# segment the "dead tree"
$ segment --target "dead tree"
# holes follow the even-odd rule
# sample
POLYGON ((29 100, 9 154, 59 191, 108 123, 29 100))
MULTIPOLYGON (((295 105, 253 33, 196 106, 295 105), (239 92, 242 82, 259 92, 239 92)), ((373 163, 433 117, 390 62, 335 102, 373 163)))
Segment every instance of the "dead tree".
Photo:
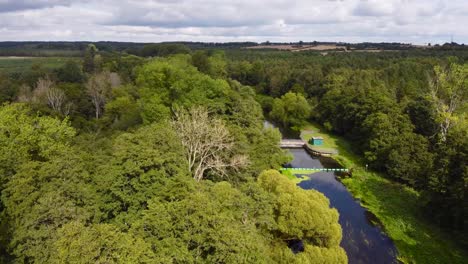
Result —
POLYGON ((95 116, 98 120, 101 115, 106 102, 110 95, 111 87, 108 73, 102 72, 104 73, 98 73, 91 76, 86 84, 87 93, 91 98, 93 104, 95 108, 95 116))
POLYGON ((54 84, 52 80, 49 80, 51 79, 47 77, 45 78, 39 78, 33 91, 33 96, 32 101, 35 103, 43 104, 47 104, 47 94, 50 88, 52 88, 54 84))
POLYGON ((248 161, 246 156, 242 155, 232 155, 234 144, 233 138, 230 135, 222 120, 215 118, 210 118, 207 109, 200 107, 195 107, 188 110, 176 111, 172 124, 184 147, 185 147, 188 164, 188 168, 191 172, 195 180, 199 181, 203 179, 205 172, 212 171, 222 176, 226 176, 228 168, 236 170, 247 165, 248 161))
POLYGON ((65 111, 64 107, 66 99, 65 92, 62 90, 58 88, 54 87, 50 87, 47 91, 46 93, 46 97, 48 102, 49 107, 50 107, 55 111, 61 114, 65 114, 65 112, 69 112, 70 111, 65 111))

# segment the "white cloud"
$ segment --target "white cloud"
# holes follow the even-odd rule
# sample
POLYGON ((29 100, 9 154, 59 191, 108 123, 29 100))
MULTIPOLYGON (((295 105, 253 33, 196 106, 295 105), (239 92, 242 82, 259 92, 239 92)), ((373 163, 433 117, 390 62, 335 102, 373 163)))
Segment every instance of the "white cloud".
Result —
POLYGON ((99 40, 132 41, 153 42, 178 40, 209 41, 314 41, 342 41, 351 42, 374 41, 392 41, 422 43, 447 42, 453 33, 457 42, 468 42, 468 29, 459 25, 468 25, 468 3, 464 0, 441 1, 435 0, 301 0, 294 1, 278 0, 191 0, 84 0, 72 1, 47 0, 26 1, 0 0, 0 40, 99 40))

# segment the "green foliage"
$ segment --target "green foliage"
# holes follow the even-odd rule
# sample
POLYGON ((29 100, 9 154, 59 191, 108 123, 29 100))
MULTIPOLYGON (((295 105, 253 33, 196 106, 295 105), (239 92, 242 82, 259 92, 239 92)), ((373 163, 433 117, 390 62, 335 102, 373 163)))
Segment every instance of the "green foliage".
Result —
POLYGON ((338 213, 335 209, 331 209, 327 198, 322 194, 314 190, 303 190, 299 188, 285 176, 274 170, 262 172, 258 179, 259 185, 267 191, 276 196, 275 214, 274 216, 277 223, 277 230, 275 230, 282 239, 287 241, 297 239, 303 240, 316 246, 325 247, 339 246, 342 237, 341 228, 338 222, 338 213))
POLYGON ((102 209, 106 214, 115 217, 114 221, 124 228, 132 223, 147 206, 147 201, 157 195, 162 195, 170 200, 182 195, 190 189, 190 185, 186 186, 183 176, 189 176, 188 168, 181 145, 168 124, 153 125, 143 127, 133 133, 125 133, 116 138, 113 143, 111 156, 109 161, 99 167, 94 179, 99 192, 103 195, 105 202, 102 209), (169 189, 174 185, 179 187, 173 190, 169 189))
POLYGON ((459 122, 449 133, 445 144, 440 144, 436 146, 435 150, 444 154, 434 161, 434 169, 429 178, 429 184, 430 201, 426 207, 430 210, 431 216, 436 222, 445 227, 452 228, 463 232, 468 224, 466 216, 468 213, 468 207, 459 205, 460 201, 466 205, 468 200, 467 194, 468 170, 468 144, 467 135, 468 123, 466 118, 459 122), (439 209, 435 211, 430 209, 434 207, 439 209))
POLYGON ((252 201, 226 182, 213 184, 197 184, 198 191, 190 193, 184 200, 162 203, 154 198, 149 204, 149 208, 145 211, 141 220, 135 227, 135 232, 140 233, 147 239, 156 250, 156 253, 164 263, 173 262, 198 263, 202 262, 215 263, 269 263, 267 254, 268 250, 266 240, 255 226, 254 211, 249 210, 253 205, 252 201))
MULTIPOLYGON (((331 134, 325 133, 321 127, 311 125, 307 128, 316 131, 335 147, 339 149, 339 155, 334 157, 343 167, 352 168, 352 176, 342 179, 343 184, 348 188, 355 198, 360 200, 362 205, 375 215, 381 221, 386 233, 394 242, 398 250, 398 259, 405 263, 464 263, 467 256, 462 245, 457 245, 456 237, 461 236, 459 241, 463 241, 463 235, 459 232, 449 232, 441 227, 439 223, 434 223, 434 220, 446 220, 451 218, 447 217, 449 208, 462 208, 453 204, 449 205, 446 201, 432 204, 426 207, 427 197, 424 191, 420 192, 403 184, 394 182, 381 174, 365 168, 366 161, 355 152, 356 148, 348 141, 341 137, 331 134)), ((442 175, 438 173, 433 175, 442 175)))
POLYGON ((227 67, 227 63, 225 58, 225 54, 222 52, 217 52, 213 54, 208 58, 209 66, 209 75, 216 79, 222 79, 226 78, 227 74, 226 67, 227 67))
POLYGON ((194 52, 192 56, 192 63, 200 72, 208 74, 210 70, 210 64, 208 56, 208 54, 204 51, 199 50, 199 51, 194 52))
POLYGON ((142 239, 120 231, 117 227, 107 224, 97 224, 86 226, 79 222, 71 222, 61 227, 58 231, 57 238, 52 247, 54 254, 51 258, 49 263, 163 263, 159 258, 154 255, 149 244, 142 239))
POLYGON ((75 132, 73 128, 69 127, 67 120, 61 121, 48 117, 30 116, 30 110, 27 106, 20 104, 8 104, 0 107, 0 166, 1 184, 5 183, 9 176, 13 175, 22 164, 32 160, 40 161, 49 159, 55 156, 61 155, 63 150, 70 144, 70 139, 74 136, 75 132))
POLYGON ((55 233, 59 227, 71 220, 83 222, 92 220, 95 207, 94 193, 91 185, 87 184, 90 178, 81 160, 71 150, 46 162, 33 161, 23 164, 11 178, 2 192, 2 200, 5 206, 6 219, 8 220, 12 238, 9 247, 18 260, 24 261, 29 259, 33 262, 42 263, 48 262, 53 254, 49 249, 55 238, 55 233))
POLYGON ((141 97, 142 116, 145 122, 150 122, 163 120, 169 118, 170 108, 177 105, 187 108, 193 105, 199 105, 207 107, 210 111, 217 112, 223 112, 226 101, 225 95, 229 89, 229 85, 226 81, 219 79, 215 80, 206 75, 199 72, 189 63, 191 57, 180 55, 166 59, 157 59, 141 68, 137 80, 137 84, 140 89, 141 97))
POLYGON ((162 43, 160 44, 149 44, 144 46, 140 52, 140 55, 144 57, 164 57, 176 54, 189 54, 191 50, 190 49, 190 48, 182 44, 162 43))
POLYGON ((324 248, 310 245, 306 245, 304 251, 298 254, 297 258, 296 263, 305 264, 317 264, 340 263, 347 263, 348 261, 345 251, 341 247, 337 246, 329 248, 324 248))
POLYGON ((44 69, 51 70, 55 70, 65 66, 65 64, 71 60, 76 60, 76 58, 58 57, 0 57, 0 72, 7 74, 9 74, 14 77, 19 76, 24 76, 29 74, 33 67, 40 65, 44 69))
MULTIPOLYGON (((121 56, 89 46, 86 52, 83 67, 85 72, 94 74, 104 69, 122 74, 124 84, 113 87, 105 102, 105 114, 97 121, 93 121, 93 107, 86 92, 79 66, 71 62, 51 75, 72 105, 69 117, 63 120, 50 117, 46 108, 34 108, 37 114, 26 104, 15 103, 3 105, 0 109, 0 145, 1 205, 0 246, 1 261, 17 263, 171 263, 302 263, 305 252, 295 255, 288 247, 287 240, 297 238, 303 240, 314 249, 314 259, 333 260, 333 254, 338 262, 343 262, 342 251, 336 249, 341 238, 337 215, 323 195, 313 191, 302 191, 291 182, 277 181, 268 184, 272 189, 261 186, 269 180, 255 180, 261 171, 279 167, 291 159, 278 145, 281 135, 277 129, 263 128, 264 119, 261 106, 255 99, 254 89, 227 78, 225 53, 211 52, 206 54, 207 67, 205 73, 193 66, 194 60, 189 54, 156 59, 134 70, 144 60, 133 56, 121 56), (181 141, 168 120, 173 118, 172 110, 182 107, 188 108, 199 106, 209 109, 210 115, 224 124, 232 138, 232 154, 247 157, 250 162, 239 170, 229 169, 222 179, 215 172, 207 171, 201 182, 194 182, 190 174, 188 160, 181 141)), ((48 71, 36 66, 32 74, 11 80, 15 85, 24 82, 33 84, 48 71)), ((253 64, 251 78, 262 78, 262 65, 253 64)))
MULTIPOLYGON (((466 177, 466 150, 462 142, 467 141, 466 113, 467 109, 467 71, 466 56, 457 52, 451 53, 449 58, 445 52, 403 52, 372 54, 358 53, 331 53, 321 57, 316 53, 269 52, 265 51, 232 51, 228 65, 229 75, 245 84, 253 85, 262 94, 257 96, 265 111, 270 113, 270 117, 282 125, 298 120, 287 116, 286 105, 281 99, 269 99, 294 92, 304 93, 308 102, 314 111, 310 118, 324 125, 328 131, 344 136, 360 156, 366 158, 363 163, 393 180, 415 188, 422 193, 423 198, 418 200, 417 215, 425 208, 424 214, 435 223, 445 227, 454 240, 466 245, 460 237, 466 236, 467 222, 462 216, 466 214, 467 192, 466 177), (252 77, 254 65, 260 65, 261 72, 258 79, 252 77)), ((404 249, 404 255, 410 259, 427 259, 422 252, 404 244, 410 239, 402 238, 406 242, 396 245, 404 249)), ((367 199, 374 197, 376 188, 362 191, 367 199)), ((418 238, 429 248, 429 242, 420 234, 425 231, 418 230, 418 238)), ((384 206, 392 206, 392 202, 404 207, 404 204, 393 200, 384 206)), ((391 232, 396 239, 401 239, 394 228, 391 232)), ((380 203, 374 203, 374 210, 380 210, 380 203)), ((364 181, 357 181, 357 185, 367 186, 364 181)))
POLYGON ((120 87, 116 88, 112 91, 113 95, 113 99, 106 104, 104 114, 105 123, 109 123, 109 126, 114 129, 123 130, 133 127, 141 123, 140 109, 138 104, 132 93, 134 90, 134 88, 130 86, 120 87))
POLYGON ((89 44, 85 52, 83 62, 83 71, 86 73, 93 73, 97 70, 96 68, 95 61, 98 50, 94 44, 89 44))
POLYGON ((13 101, 16 97, 18 90, 18 89, 14 83, 6 76, 2 74, 0 74, 0 104, 1 104, 5 102, 9 102, 13 101))
POLYGON ((80 65, 75 61, 71 60, 67 62, 66 62, 64 66, 56 70, 58 79, 63 82, 76 83, 81 83, 84 79, 84 75, 80 65))
POLYGON ((294 93, 292 92, 288 92, 280 98, 276 98, 273 102, 272 109, 270 113, 270 117, 274 120, 286 126, 292 126, 299 127, 304 124, 306 120, 310 117, 311 112, 311 108, 306 100, 303 95, 294 93))

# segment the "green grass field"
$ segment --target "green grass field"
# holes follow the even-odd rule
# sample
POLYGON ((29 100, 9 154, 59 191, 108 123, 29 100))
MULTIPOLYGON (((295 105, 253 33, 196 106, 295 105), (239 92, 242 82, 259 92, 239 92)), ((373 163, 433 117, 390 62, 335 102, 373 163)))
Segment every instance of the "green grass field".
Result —
POLYGON ((422 198, 418 192, 401 184, 389 180, 377 173, 365 170, 363 159, 353 153, 350 145, 345 139, 325 133, 318 125, 309 124, 304 129, 314 131, 314 135, 321 135, 324 139, 324 147, 337 148, 340 154, 333 157, 345 168, 353 169, 353 177, 344 179, 342 181, 355 198, 360 200, 362 205, 378 217, 382 223, 388 236, 394 241, 399 253, 399 260, 405 263, 446 263, 450 264, 457 263, 465 263, 468 258, 468 252, 457 245, 451 236, 432 223, 423 215, 422 198))
POLYGON ((36 64, 47 69, 53 69, 58 68, 64 65, 67 61, 72 60, 78 60, 78 58, 68 57, 0 57, 0 72, 7 73, 19 72, 29 70, 32 66, 36 64))
POLYGON ((335 139, 334 139, 327 134, 326 133, 322 133, 317 127, 311 124, 307 124, 304 128, 301 133, 301 138, 313 149, 318 151, 322 151, 332 153, 338 153, 338 147, 335 139), (318 137, 323 137, 324 141, 322 146, 314 146, 310 144, 309 145, 309 141, 313 136, 318 137))

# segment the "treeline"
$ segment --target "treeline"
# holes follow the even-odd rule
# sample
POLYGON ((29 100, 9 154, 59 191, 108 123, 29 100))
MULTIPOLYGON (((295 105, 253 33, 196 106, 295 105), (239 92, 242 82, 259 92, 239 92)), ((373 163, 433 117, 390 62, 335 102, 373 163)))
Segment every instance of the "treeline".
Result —
POLYGON ((81 57, 84 53, 89 45, 93 45, 102 52, 126 53, 139 56, 164 56, 172 54, 188 53, 192 50, 209 49, 237 49, 256 45, 256 43, 250 42, 211 43, 209 42, 173 42, 151 43, 115 42, 108 41, 90 42, 86 41, 80 42, 64 42, 60 41, 54 42, 37 42, 0 42, 0 56, 31 56, 38 57, 42 56, 49 57, 53 56, 60 57, 81 57))
POLYGON ((228 72, 230 77, 255 88, 259 94, 258 99, 262 104, 264 111, 274 120, 284 125, 300 127, 306 121, 318 122, 331 132, 344 136, 352 142, 356 152, 361 154, 370 168, 384 173, 394 180, 403 183, 420 191, 425 202, 425 212, 427 219, 459 234, 466 234, 468 226, 468 184, 468 124, 467 120, 468 100, 468 67, 466 53, 459 53, 426 51, 371 54, 346 54, 332 53, 324 57, 313 53, 294 54, 283 52, 229 52, 228 72), (448 54, 458 56, 447 58, 448 54))
POLYGON ((5 77, 2 86, 19 85, 19 90, 5 99, 0 109, 0 189, 1 193, 0 262, 27 263, 316 263, 347 263, 346 253, 339 245, 342 237, 337 211, 330 208, 328 199, 317 191, 301 189, 276 170, 291 158, 277 146, 281 136, 277 129, 263 127, 263 113, 252 88, 227 78, 227 63, 222 52, 186 54, 148 60, 125 54, 111 56, 89 44, 80 63, 73 61, 61 68, 47 72, 37 69, 36 75, 5 77), (289 248, 289 244, 301 240, 305 248, 295 253, 289 248))
MULTIPOLYGON (((467 48, 464 44, 452 43, 446 43, 442 45, 437 44, 423 47, 402 43, 351 43, 319 42, 315 41, 309 42, 274 43, 269 41, 261 43, 251 42, 229 42, 225 43, 207 42, 189 42, 185 41, 177 42, 147 43, 119 42, 106 41, 92 42, 85 41, 71 42, 62 41, 52 42, 33 41, 31 42, 0 42, 0 56, 31 56, 38 57, 42 56, 49 57, 53 56, 60 57, 78 57, 82 56, 89 45, 91 44, 98 48, 101 52, 118 53, 125 53, 140 56, 164 56, 169 54, 188 53, 192 50, 214 50, 219 49, 242 52, 243 48, 261 45, 291 45, 299 47, 305 45, 339 45, 345 47, 349 50, 380 50, 407 51, 413 54, 416 53, 430 54, 435 56, 439 56, 441 52, 457 52, 458 56, 460 52, 468 52, 467 48)), ((306 53, 320 53, 316 51, 306 53)))

